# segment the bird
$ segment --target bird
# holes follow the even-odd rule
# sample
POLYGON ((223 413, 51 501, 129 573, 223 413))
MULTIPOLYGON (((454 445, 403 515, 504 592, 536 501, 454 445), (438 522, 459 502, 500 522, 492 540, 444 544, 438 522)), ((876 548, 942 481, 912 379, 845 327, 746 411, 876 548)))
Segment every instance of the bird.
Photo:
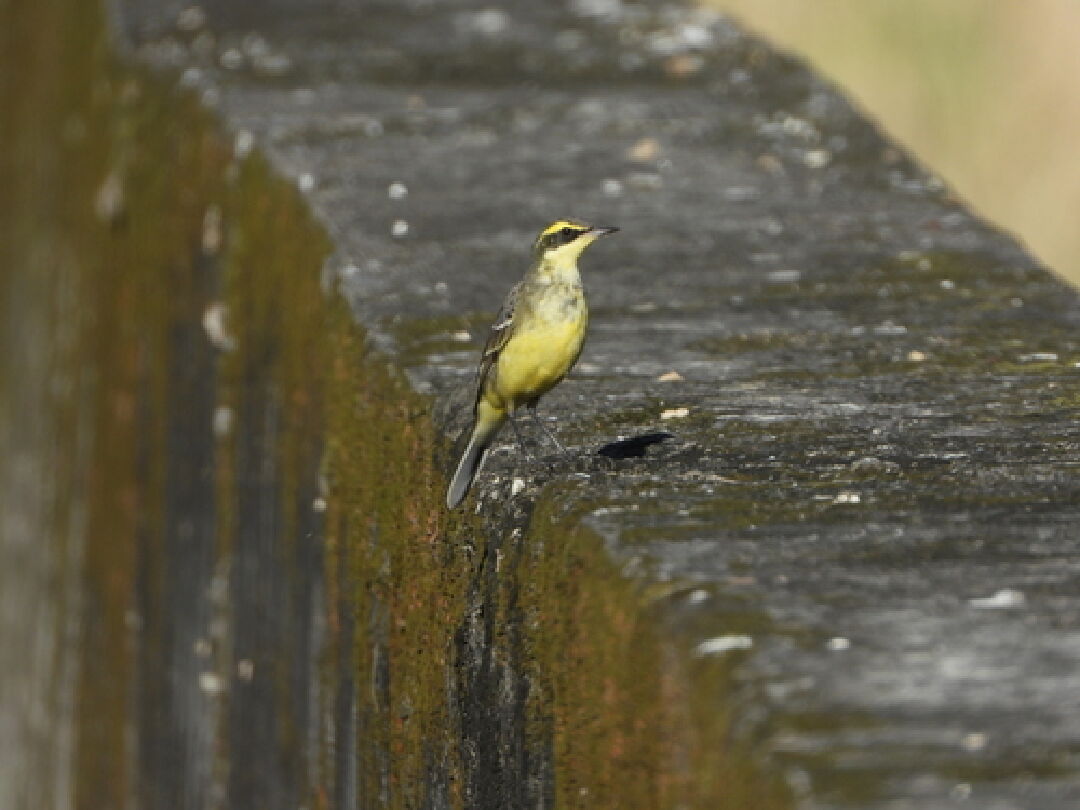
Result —
POLYGON ((577 261, 582 252, 597 239, 620 230, 611 226, 594 226, 572 219, 557 219, 542 230, 533 243, 533 263, 521 281, 509 291, 490 329, 477 369, 472 423, 465 446, 447 491, 446 504, 451 510, 463 501, 492 443, 508 419, 517 431, 513 413, 523 405, 542 428, 535 411, 539 399, 565 378, 581 354, 588 326, 588 308, 577 261))

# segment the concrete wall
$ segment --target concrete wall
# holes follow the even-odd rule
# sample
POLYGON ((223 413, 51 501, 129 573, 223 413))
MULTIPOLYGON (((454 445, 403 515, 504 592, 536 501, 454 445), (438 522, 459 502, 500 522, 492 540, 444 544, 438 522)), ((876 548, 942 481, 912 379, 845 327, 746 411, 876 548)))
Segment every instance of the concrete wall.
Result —
POLYGON ((195 10, 149 1, 117 6, 109 41, 98 9, 80 3, 4 6, 3 279, 0 624, 0 803, 5 807, 652 807, 917 806, 1070 807, 1077 790, 1071 755, 1075 588, 1077 299, 1008 238, 984 226, 814 75, 713 15, 682 7, 591 4, 213 3, 195 10), (442 502, 452 437, 465 421, 478 335, 528 259, 526 246, 546 219, 568 213, 624 226, 584 260, 593 313, 591 340, 576 374, 544 401, 572 455, 529 458, 501 444, 464 509, 447 514, 442 502))

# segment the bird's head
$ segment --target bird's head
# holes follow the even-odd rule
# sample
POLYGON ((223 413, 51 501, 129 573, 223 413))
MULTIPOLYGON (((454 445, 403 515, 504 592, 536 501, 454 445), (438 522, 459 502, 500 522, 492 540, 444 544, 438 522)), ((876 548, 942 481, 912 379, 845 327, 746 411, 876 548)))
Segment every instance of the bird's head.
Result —
POLYGON ((583 251, 598 238, 619 231, 617 227, 593 226, 575 220, 561 219, 553 222, 540 232, 534 244, 534 251, 537 258, 542 261, 555 263, 574 262, 583 251))

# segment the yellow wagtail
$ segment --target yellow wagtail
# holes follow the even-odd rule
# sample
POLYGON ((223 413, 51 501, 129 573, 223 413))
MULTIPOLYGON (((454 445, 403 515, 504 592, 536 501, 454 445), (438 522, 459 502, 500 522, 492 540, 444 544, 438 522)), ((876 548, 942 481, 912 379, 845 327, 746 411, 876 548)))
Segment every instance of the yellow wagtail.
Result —
POLYGON ((503 425, 524 404, 533 416, 540 397, 562 380, 575 364, 582 350, 588 323, 588 312, 577 260, 586 247, 600 237, 618 231, 613 227, 593 227, 577 221, 564 219, 553 222, 540 233, 534 244, 534 262, 525 276, 508 294, 491 329, 482 354, 477 376, 473 423, 467 443, 447 492, 447 506, 452 509, 462 501, 481 466, 487 450, 503 425))

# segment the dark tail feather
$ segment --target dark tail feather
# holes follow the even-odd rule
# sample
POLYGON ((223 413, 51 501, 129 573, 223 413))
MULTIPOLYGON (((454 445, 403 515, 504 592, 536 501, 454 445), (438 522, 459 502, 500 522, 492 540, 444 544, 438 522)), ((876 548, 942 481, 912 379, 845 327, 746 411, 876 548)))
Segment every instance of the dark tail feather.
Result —
POLYGON ((464 499, 475 477, 483 465, 487 450, 507 418, 506 412, 493 408, 482 399, 477 404, 474 424, 469 435, 469 439, 455 472, 447 492, 447 506, 452 509, 464 499))
POLYGON ((475 429, 460 459, 447 493, 447 506, 453 510, 465 497, 475 477, 482 465, 487 447, 487 442, 482 443, 478 434, 475 429))

